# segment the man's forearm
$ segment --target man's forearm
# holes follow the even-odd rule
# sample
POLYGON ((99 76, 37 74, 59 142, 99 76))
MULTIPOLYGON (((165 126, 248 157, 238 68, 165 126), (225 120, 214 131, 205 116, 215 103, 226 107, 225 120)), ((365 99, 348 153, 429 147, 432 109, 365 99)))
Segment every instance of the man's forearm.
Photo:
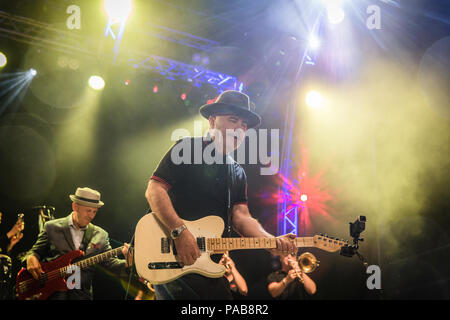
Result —
POLYGON ((171 230, 180 226, 184 223, 177 214, 174 209, 171 201, 166 189, 159 183, 153 180, 150 180, 147 190, 145 195, 153 212, 168 229, 171 230))
POLYGON ((235 211, 233 215, 233 224, 235 229, 241 236, 250 237, 275 237, 269 233, 263 228, 259 222, 248 214, 236 211, 235 211))
POLYGON ((273 282, 269 284, 268 289, 269 292, 273 298, 277 297, 284 291, 287 286, 287 283, 285 278, 283 278, 282 281, 278 282, 273 282))
POLYGON ((304 286, 304 287, 308 295, 313 295, 315 294, 317 289, 316 290, 316 285, 314 281, 305 274, 303 272, 304 286))
POLYGON ((234 268, 233 267, 232 272, 234 279, 234 281, 238 289, 241 294, 246 296, 248 291, 247 285, 245 280, 242 276, 237 270, 238 269, 234 268))

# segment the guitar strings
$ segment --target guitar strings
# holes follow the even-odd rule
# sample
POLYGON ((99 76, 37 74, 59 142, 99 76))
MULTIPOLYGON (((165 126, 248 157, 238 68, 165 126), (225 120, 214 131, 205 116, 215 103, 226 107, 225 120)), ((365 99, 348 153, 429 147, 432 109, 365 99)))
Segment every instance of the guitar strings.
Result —
MULTIPOLYGON (((19 288, 22 293, 24 289, 27 289, 29 283, 38 284, 42 279, 46 282, 55 280, 59 278, 66 273, 68 266, 64 267, 50 271, 39 276, 39 279, 34 279, 34 278, 23 281, 19 283, 19 288), (46 275, 46 279, 44 280, 45 275, 46 275)), ((91 259, 94 260, 99 256, 104 255, 111 254, 114 250, 113 256, 116 256, 123 247, 120 247, 100 254, 86 259, 86 261, 91 259)), ((71 265, 77 265, 81 264, 84 260, 77 262, 71 265)))

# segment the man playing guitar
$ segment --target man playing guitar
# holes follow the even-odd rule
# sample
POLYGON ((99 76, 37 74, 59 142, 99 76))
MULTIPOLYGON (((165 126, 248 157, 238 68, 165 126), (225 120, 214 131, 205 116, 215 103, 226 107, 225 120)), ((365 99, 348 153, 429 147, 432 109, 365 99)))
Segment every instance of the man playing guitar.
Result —
POLYGON ((89 188, 77 188, 76 193, 70 196, 72 203, 72 213, 63 218, 48 221, 45 225, 36 242, 24 258, 22 262, 26 265, 26 273, 31 275, 28 279, 20 280, 23 272, 19 273, 17 288, 20 299, 22 295, 27 299, 40 299, 44 297, 53 300, 92 300, 92 282, 95 269, 90 265, 80 271, 80 286, 73 288, 66 286, 65 282, 54 276, 55 270, 46 272, 40 262, 48 264, 63 258, 78 250, 82 250, 87 257, 97 254, 97 261, 103 266, 113 272, 124 277, 127 275, 126 270, 132 263, 132 255, 127 253, 129 246, 125 243, 123 248, 118 250, 128 259, 123 260, 112 257, 105 259, 100 257, 102 252, 111 252, 108 233, 101 228, 91 223, 98 211, 104 204, 100 199, 100 192, 89 188), (44 288, 29 298, 26 290, 34 291, 32 278, 46 284, 44 288))
MULTIPOLYGON (((228 155, 239 147, 245 137, 245 130, 259 125, 261 121, 260 117, 250 109, 250 98, 241 92, 229 90, 222 93, 214 103, 202 106, 199 111, 209 122, 209 135, 205 138, 185 138, 178 141, 164 156, 150 179, 145 195, 152 210, 170 233, 175 245, 179 261, 185 265, 192 265, 201 255, 195 238, 182 221, 199 219, 208 215, 217 215, 223 219, 227 227, 233 227, 241 236, 274 238, 250 214, 247 204, 247 181, 243 168, 228 155), (213 149, 214 158, 222 160, 208 165, 201 156, 213 149), (182 157, 190 160, 179 164, 174 163, 174 157, 182 145, 189 147, 182 150, 182 157), (199 155, 202 160, 200 164, 196 161, 199 155), (186 154, 186 150, 192 150, 191 154, 186 154)), ((163 285, 155 285, 156 299, 231 299, 229 286, 225 278, 210 278, 197 274, 188 274, 163 285)), ((292 241, 296 235, 284 235, 276 239, 277 244, 276 253, 289 253, 298 251, 292 241)))

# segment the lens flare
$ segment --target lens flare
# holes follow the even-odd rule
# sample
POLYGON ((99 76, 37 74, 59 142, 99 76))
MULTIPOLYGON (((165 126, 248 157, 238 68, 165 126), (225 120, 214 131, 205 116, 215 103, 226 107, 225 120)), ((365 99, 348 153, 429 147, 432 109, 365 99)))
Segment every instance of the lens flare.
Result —
POLYGON ((126 21, 130 14, 132 10, 133 5, 132 0, 104 0, 104 6, 103 4, 104 9, 108 16, 108 17, 114 21, 121 22, 126 21))
POLYGON ((327 11, 328 19, 331 24, 337 24, 341 23, 344 19, 345 17, 345 13, 344 11, 339 5, 335 4, 331 4, 327 6, 327 11))
POLYGON ((317 91, 314 90, 309 92, 308 93, 306 96, 306 102, 309 107, 314 108, 318 108, 322 107, 324 103, 324 99, 322 95, 317 91))
POLYGON ((309 47, 314 50, 318 48, 320 45, 320 41, 318 37, 316 35, 312 34, 309 37, 308 44, 309 42, 309 47))

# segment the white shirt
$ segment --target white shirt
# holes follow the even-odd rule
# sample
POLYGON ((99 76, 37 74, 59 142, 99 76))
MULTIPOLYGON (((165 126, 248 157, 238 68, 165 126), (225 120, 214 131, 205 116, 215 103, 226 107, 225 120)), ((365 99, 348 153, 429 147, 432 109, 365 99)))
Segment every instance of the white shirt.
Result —
POLYGON ((77 229, 78 228, 74 225, 72 215, 73 217, 73 211, 69 219, 69 227, 72 237, 73 242, 76 250, 78 250, 79 249, 84 236, 85 230, 86 232, 87 227, 83 228, 77 229))

